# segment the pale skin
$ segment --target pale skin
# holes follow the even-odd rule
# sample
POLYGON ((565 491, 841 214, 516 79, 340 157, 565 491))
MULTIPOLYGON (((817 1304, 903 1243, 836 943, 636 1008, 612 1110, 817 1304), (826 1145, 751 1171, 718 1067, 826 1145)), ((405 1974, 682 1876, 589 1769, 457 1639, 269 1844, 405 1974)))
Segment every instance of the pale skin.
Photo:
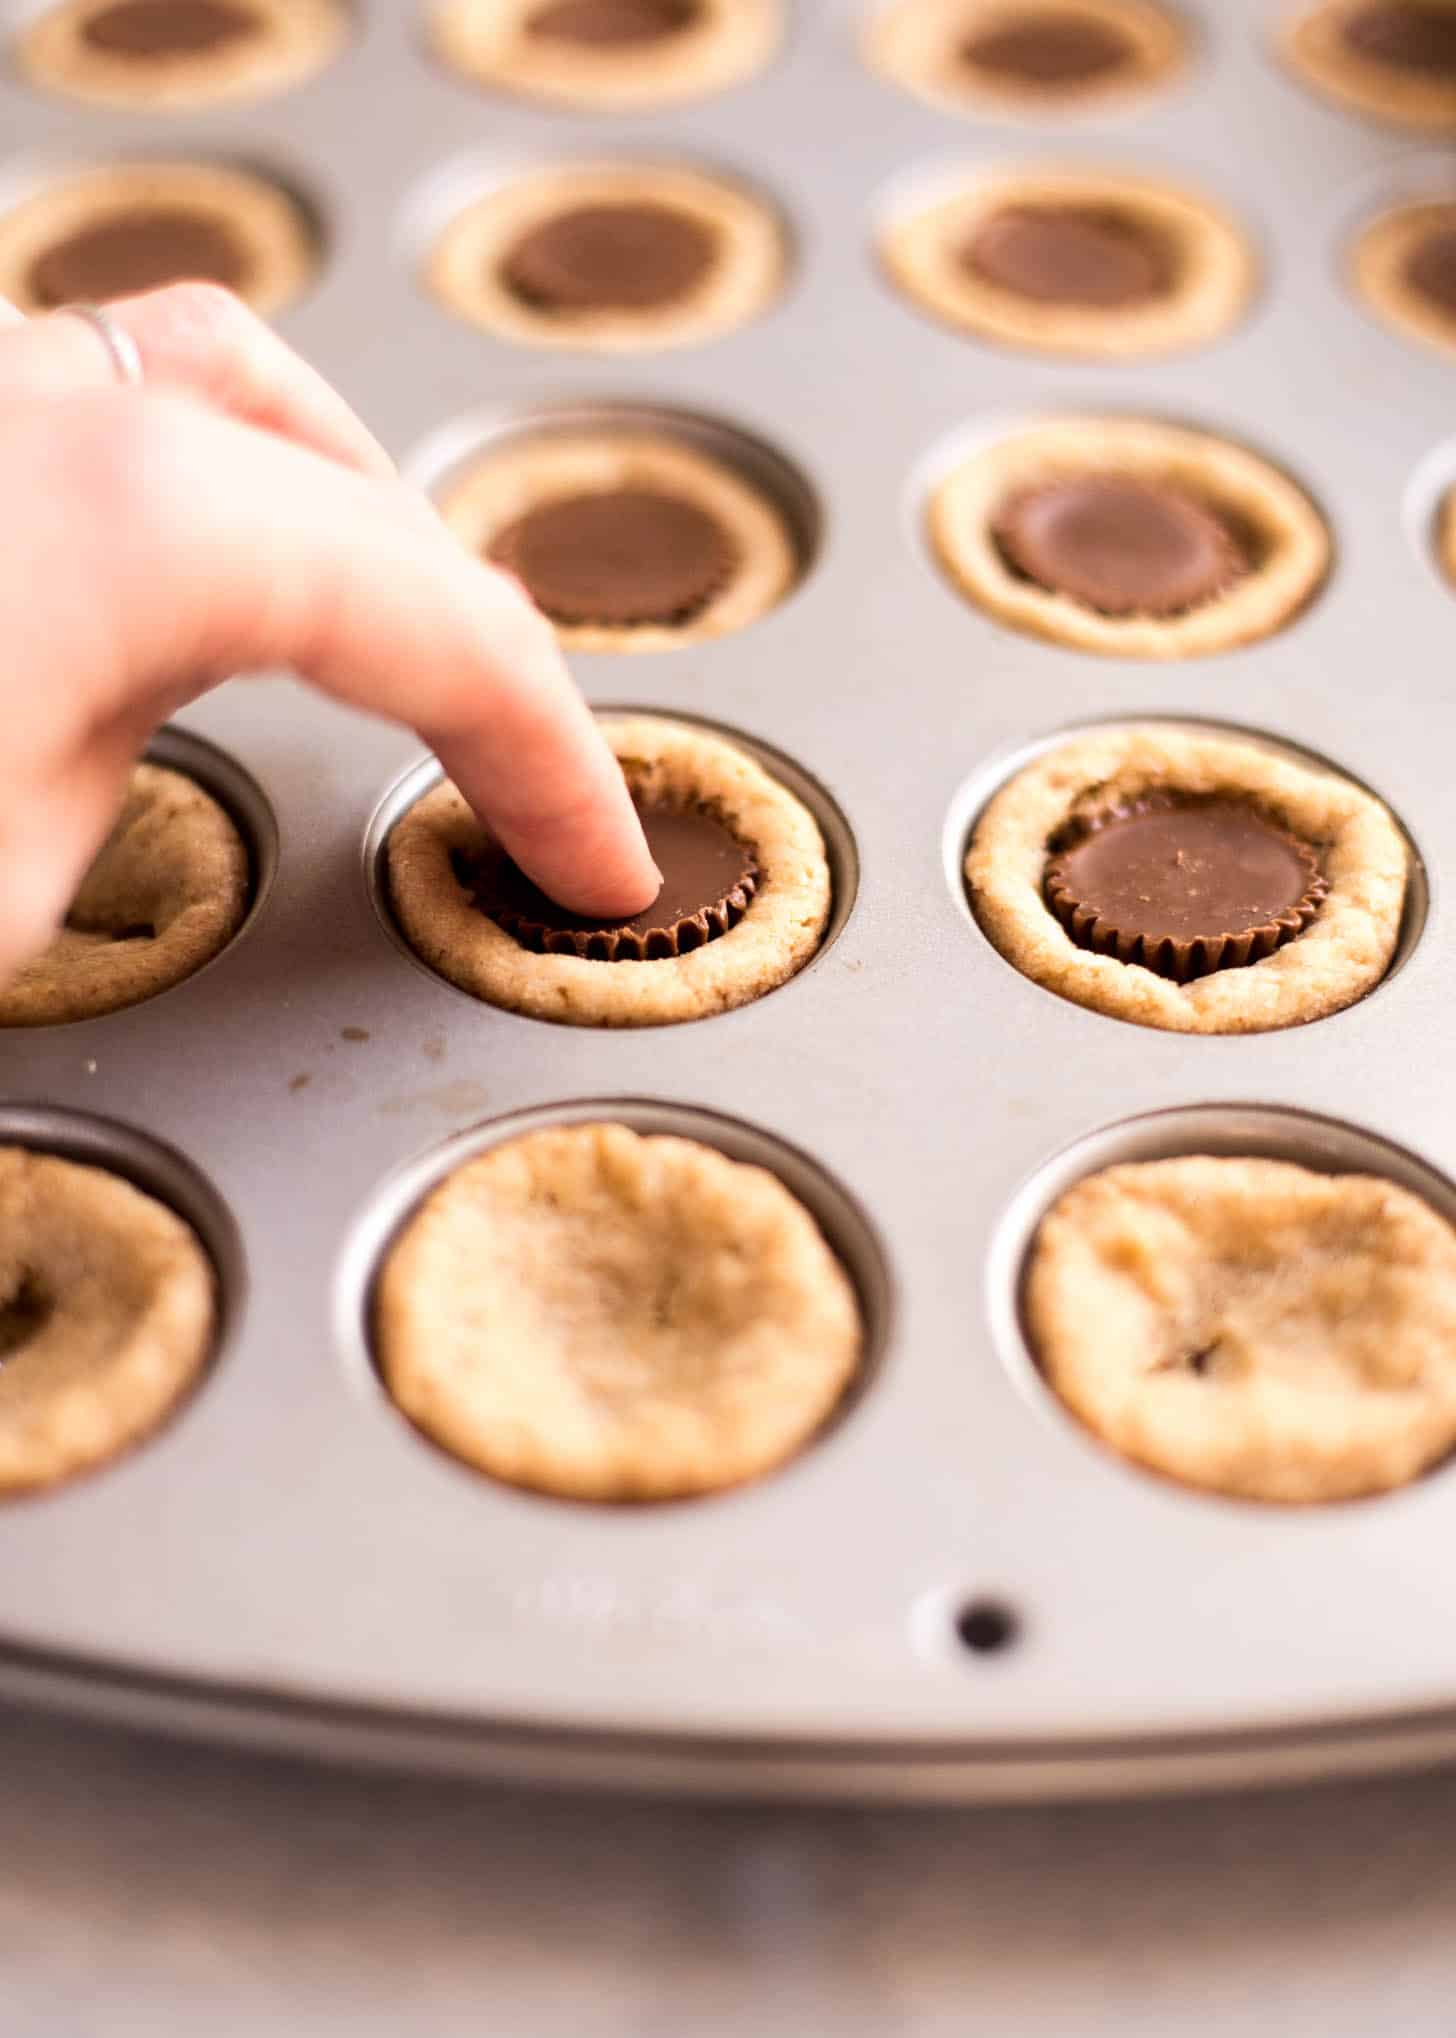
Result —
POLYGON ((515 582, 469 557, 337 393, 236 300, 213 285, 183 284, 107 307, 138 345, 147 379, 141 390, 123 385, 99 335, 67 314, 29 321, 0 299, 0 469, 15 514, 0 548, 0 612, 5 618, 5 741, 0 747, 0 981, 46 945, 116 815, 130 769, 156 727, 181 706, 237 672, 288 666, 344 704, 409 725, 432 747, 480 817, 536 882, 572 910, 614 918, 644 909, 661 885, 616 763, 567 672, 550 628, 515 582))

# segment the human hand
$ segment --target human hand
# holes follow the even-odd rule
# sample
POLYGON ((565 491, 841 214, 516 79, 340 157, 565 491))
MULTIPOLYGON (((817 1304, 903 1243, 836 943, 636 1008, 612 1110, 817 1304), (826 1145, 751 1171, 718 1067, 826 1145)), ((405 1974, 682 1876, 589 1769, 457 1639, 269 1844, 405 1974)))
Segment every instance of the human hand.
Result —
POLYGON ((0 569, 6 740, 0 748, 0 981, 48 942, 114 818, 132 765, 156 727, 180 706, 241 669, 288 665, 343 702, 410 725, 432 747, 479 816, 542 889, 579 912, 624 916, 650 903, 660 885, 617 764, 570 679, 550 628, 513 580, 468 557, 337 394, 235 299, 213 285, 184 284, 107 307, 141 351, 146 387, 121 386, 99 334, 73 315, 28 321, 0 299, 0 487, 10 507, 0 569))

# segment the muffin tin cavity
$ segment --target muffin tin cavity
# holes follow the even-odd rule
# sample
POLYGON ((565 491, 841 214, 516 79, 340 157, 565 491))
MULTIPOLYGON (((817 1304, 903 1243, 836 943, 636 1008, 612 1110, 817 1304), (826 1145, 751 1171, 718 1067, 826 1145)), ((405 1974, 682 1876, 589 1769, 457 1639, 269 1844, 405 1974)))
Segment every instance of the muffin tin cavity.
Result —
MULTIPOLYGON (((1121 1166, 1196 1159, 1278 1162, 1324 1177, 1356 1176, 1386 1182, 1419 1201, 1440 1223, 1431 1230, 1438 1245, 1446 1237, 1439 1227, 1456 1224, 1456 1186, 1419 1157, 1363 1128, 1295 1110, 1253 1105, 1190 1107, 1159 1112, 1089 1134, 1043 1165, 1016 1193, 995 1233, 988 1262, 988 1296, 993 1334, 1003 1360, 1020 1389, 1060 1423, 1073 1423, 1079 1436, 1090 1436, 1051 1390, 1040 1367, 1027 1310, 1027 1276, 1043 1222, 1073 1187, 1121 1166)), ((1326 1455, 1327 1496, 1313 1489, 1233 1496, 1285 1500, 1356 1497, 1377 1492, 1380 1482, 1362 1483, 1357 1468, 1344 1461, 1337 1422, 1316 1439, 1326 1455)), ((1198 1378, 1217 1379, 1219 1354, 1194 1352, 1191 1370, 1198 1378)), ((1147 1470, 1110 1451, 1111 1460, 1140 1475, 1147 1470)), ((1359 1447, 1360 1424, 1350 1423, 1350 1450, 1359 1447)), ((1277 1450, 1261 1470, 1280 1469, 1277 1450)), ((1196 1425, 1184 1437, 1196 1445, 1196 1425)), ((1259 1259, 1257 1243, 1250 1243, 1254 1263, 1259 1259)), ((1316 1392, 1313 1414, 1322 1417, 1316 1392)), ((1408 1470, 1391 1484, 1406 1483, 1408 1470)))
MULTIPOLYGON (((892 1299, 889 1268, 869 1220, 854 1200, 807 1156, 754 1126, 691 1107, 639 1099, 608 1099, 524 1111, 464 1133, 400 1170, 379 1192, 350 1237, 337 1286, 337 1317, 342 1346, 358 1378, 378 1377, 380 1271, 430 1196, 471 1161, 531 1135, 568 1127, 615 1126, 644 1139, 665 1136, 763 1171, 806 1212, 851 1293, 859 1327, 856 1361, 797 1444, 780 1453, 779 1477, 801 1451, 818 1445, 838 1428, 876 1375, 889 1333, 892 1299)), ((614 1491, 556 1485, 554 1497, 667 1499, 726 1489, 738 1480, 728 1477, 651 1490, 651 1482, 614 1491)), ((747 1295, 729 1311, 731 1317, 753 1306, 747 1295)), ((691 1285, 691 1260, 684 1260, 679 1275, 691 1285)), ((776 1469, 766 1459, 759 1472, 776 1469)))
POLYGON ((42 1491, 102 1468, 164 1427, 193 1394, 233 1331, 244 1299, 245 1265, 238 1230, 217 1192, 181 1155, 133 1128, 48 1107, 0 1106, 0 1144, 8 1241, 0 1332, 0 1500, 42 1491), (35 1173, 21 1156, 34 1156, 46 1166, 35 1173))
POLYGON ((444 517, 471 551, 512 571, 526 584, 569 648, 612 652, 663 651, 738 631, 785 600, 813 562, 820 516, 810 485, 785 458, 749 435, 712 417, 622 404, 544 409, 523 417, 467 420, 429 442, 415 468, 436 477, 435 495, 444 517))
POLYGON ((143 763, 133 772, 118 823, 84 878, 53 944, 0 989, 0 1031, 95 1020, 163 996, 204 972, 234 945, 257 912, 277 862, 277 831, 270 807, 255 782, 222 752, 176 729, 164 729, 153 739, 143 763))
POLYGON ((263 317, 274 317, 309 287, 326 256, 320 214, 293 185, 246 161, 154 155, 39 166, 0 185, 0 294, 32 316, 74 301, 107 301, 186 280, 206 280, 232 290, 263 317))

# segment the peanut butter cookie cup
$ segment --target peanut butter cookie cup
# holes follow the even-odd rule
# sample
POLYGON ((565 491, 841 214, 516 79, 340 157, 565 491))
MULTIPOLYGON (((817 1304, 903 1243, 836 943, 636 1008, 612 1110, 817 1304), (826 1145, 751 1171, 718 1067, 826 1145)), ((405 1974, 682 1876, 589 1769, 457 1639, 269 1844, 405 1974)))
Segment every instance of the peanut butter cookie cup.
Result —
POLYGON ((483 1001, 530 1016, 579 1025, 632 1026, 691 1021, 747 1003, 782 984, 807 963, 822 941, 831 907, 831 881, 823 839, 809 810, 736 745, 702 730, 647 716, 603 717, 603 726, 633 794, 665 885, 653 905, 627 922, 597 923, 567 913, 534 887, 484 832, 453 785, 441 783, 397 822, 387 846, 388 891, 394 914, 410 946, 429 967, 483 1001))
POLYGON ((17 1147, 0 1147, 0 1496, 45 1487, 102 1464, 158 1427, 197 1380, 211 1355, 216 1320, 213 1269, 192 1229, 164 1205, 108 1171, 17 1147))
POLYGON ((1456 127, 1456 4, 1451 0, 1324 0, 1298 17, 1284 33, 1284 50, 1295 71, 1321 92, 1356 111, 1405 126, 1436 129, 1456 127))
POLYGON ((437 0, 432 16, 432 37, 438 54, 458 71, 484 85, 585 110, 629 110, 702 97, 738 83, 763 67, 776 50, 783 30, 779 0, 437 0))
POLYGON ((968 897, 976 919, 1000 953, 1023 974, 1075 1003, 1139 1024, 1188 1033, 1245 1033, 1286 1027, 1327 1016, 1364 996, 1387 972, 1399 934, 1409 872, 1404 839, 1383 805, 1352 782, 1252 742, 1173 724, 1103 729, 1055 746, 1009 781, 988 805, 974 829, 965 864, 968 897))
POLYGON ((264 317, 278 312, 307 285, 318 263, 319 248, 312 224, 299 202, 283 189, 247 172, 214 163, 147 161, 95 168, 43 187, 0 218, 0 294, 33 315, 73 302, 98 302, 186 280, 208 280, 232 289, 264 317))
POLYGON ((782 599, 799 575, 800 556, 794 535, 778 506, 723 461, 676 440, 641 432, 587 431, 530 435, 485 453, 442 495, 442 513, 469 548, 516 574, 571 648, 594 651, 652 651, 723 634, 747 625, 782 599))
POLYGON ((443 1448, 498 1479, 554 1495, 595 1501, 655 1501, 711 1493, 766 1474, 802 1449, 831 1417, 860 1367, 864 1334, 852 1284, 808 1212, 771 1173, 679 1136, 640 1136, 620 1124, 558 1126, 512 1139, 449 1175, 409 1222, 384 1263, 375 1295, 375 1343, 381 1375, 403 1413, 443 1448))
POLYGON ((238 930, 248 910, 250 887, 249 855, 236 827, 216 801, 183 773, 143 763, 134 769, 121 814, 72 902, 64 924, 49 947, 0 988, 0 1027, 53 1024, 96 1017, 143 1001, 185 980, 221 952, 238 930))
POLYGON ((602 163, 574 165, 521 177, 487 194, 458 214, 437 240, 426 267, 427 285, 447 308, 502 337, 537 346, 615 352, 696 343, 749 321, 778 293, 787 262, 782 222, 764 201, 719 178, 681 167, 602 163))
POLYGON ((33 84, 98 104, 154 110, 183 109, 254 98, 286 89, 326 66, 342 50, 350 31, 350 10, 343 0, 63 0, 41 12, 17 42, 16 59, 22 74, 33 84))
POLYGON ((1277 469, 1244 448, 1196 431, 1135 418, 1066 418, 1025 429, 973 451, 940 483, 931 500, 928 523, 935 550, 951 578, 980 608, 1025 633, 1112 656, 1171 659, 1208 654, 1271 634, 1295 617, 1323 583, 1331 547, 1325 523, 1303 492, 1277 469))
POLYGON ((1175 1480, 1226 1495, 1286 1504, 1331 1501, 1388 1491, 1413 1479, 1456 1447, 1456 1231, 1420 1198, 1384 1179, 1324 1174, 1265 1158, 1190 1157, 1112 1167, 1077 1184, 1051 1208, 1034 1241, 1025 1286, 1025 1317, 1034 1354, 1053 1389, 1088 1429, 1125 1457, 1175 1480))
POLYGON ((940 321, 993 341, 1055 354, 1122 357, 1171 351, 1205 343, 1238 320, 1252 291, 1256 270, 1249 243, 1230 217, 1206 199, 1144 179, 1069 168, 971 175, 935 201, 891 223, 881 240, 881 257, 890 276, 914 303, 940 321))
POLYGON ((1456 198, 1406 204, 1374 220, 1355 241, 1350 268, 1357 288, 1379 316, 1408 337, 1450 351, 1456 350, 1456 198))
POLYGON ((1186 35, 1174 15, 1150 0, 899 0, 872 19, 865 39, 868 62, 891 81, 935 105, 978 116, 995 113, 1041 117, 1090 109, 1123 95, 1151 88, 1177 70, 1186 56, 1186 35))

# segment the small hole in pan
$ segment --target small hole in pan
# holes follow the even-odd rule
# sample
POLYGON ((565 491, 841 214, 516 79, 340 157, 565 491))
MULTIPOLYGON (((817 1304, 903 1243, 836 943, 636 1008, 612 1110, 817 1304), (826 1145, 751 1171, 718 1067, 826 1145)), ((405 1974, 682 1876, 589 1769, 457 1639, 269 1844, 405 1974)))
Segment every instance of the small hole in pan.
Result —
POLYGON ((1021 1621, 1014 1608, 1002 1600, 992 1597, 977 1597, 963 1604, 956 1613, 954 1625, 958 1640, 969 1653, 978 1656, 1002 1654, 1015 1645, 1021 1634, 1021 1621))

